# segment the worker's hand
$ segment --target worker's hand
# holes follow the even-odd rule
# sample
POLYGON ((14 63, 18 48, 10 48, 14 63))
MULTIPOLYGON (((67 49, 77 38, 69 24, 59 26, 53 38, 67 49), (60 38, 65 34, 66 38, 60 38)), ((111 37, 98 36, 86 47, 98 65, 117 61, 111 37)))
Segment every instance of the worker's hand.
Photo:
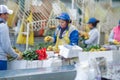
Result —
POLYGON ((22 58, 23 57, 18 54, 17 60, 21 60, 22 58))
POLYGON ((80 32, 80 34, 81 38, 83 36, 88 36, 90 35, 86 32, 80 32))
POLYGON ((119 45, 120 43, 120 42, 119 42, 116 40, 115 40, 113 42, 115 45, 119 45))
POLYGON ((89 34, 86 32, 80 32, 80 36, 84 38, 85 39, 89 39, 89 34))
POLYGON ((52 42, 53 40, 54 39, 50 36, 46 36, 44 39, 45 42, 52 42))
POLYGON ((59 53, 59 51, 60 51, 58 47, 54 46, 53 45, 53 50, 55 53, 59 53))

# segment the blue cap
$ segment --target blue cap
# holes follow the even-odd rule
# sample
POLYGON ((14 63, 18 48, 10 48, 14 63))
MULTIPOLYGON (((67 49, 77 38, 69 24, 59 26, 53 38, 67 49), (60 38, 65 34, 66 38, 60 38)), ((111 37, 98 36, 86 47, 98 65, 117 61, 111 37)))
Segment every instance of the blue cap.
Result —
POLYGON ((64 12, 60 14, 61 15, 55 18, 57 19, 61 19, 67 21, 71 20, 70 19, 69 14, 65 12, 64 12))
POLYGON ((93 17, 89 19, 88 24, 92 23, 96 23, 97 19, 93 17))

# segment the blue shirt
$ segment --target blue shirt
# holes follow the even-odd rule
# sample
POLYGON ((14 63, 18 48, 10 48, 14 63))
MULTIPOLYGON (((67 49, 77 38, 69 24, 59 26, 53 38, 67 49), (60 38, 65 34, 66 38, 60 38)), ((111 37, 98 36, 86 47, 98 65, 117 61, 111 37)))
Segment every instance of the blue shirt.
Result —
MULTIPOLYGON (((79 40, 79 33, 78 30, 75 28, 75 26, 71 25, 69 27, 65 28, 66 30, 68 30, 69 35, 68 36, 70 40, 70 45, 76 44, 75 45, 78 45, 78 40, 79 40)), ((61 31, 61 27, 60 26, 57 27, 56 31, 55 30, 54 37, 53 38, 54 38, 54 43, 56 43, 56 38, 57 38, 57 32, 61 31)), ((60 36, 63 35, 62 33, 60 36)), ((65 30, 64 30, 65 31, 65 30)), ((63 32, 62 32, 63 33, 63 32)))

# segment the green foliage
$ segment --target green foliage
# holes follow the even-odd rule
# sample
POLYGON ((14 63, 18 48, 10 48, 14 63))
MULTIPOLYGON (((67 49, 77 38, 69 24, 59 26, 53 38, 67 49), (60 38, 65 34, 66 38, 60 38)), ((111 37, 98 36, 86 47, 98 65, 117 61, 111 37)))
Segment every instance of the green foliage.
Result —
POLYGON ((38 56, 35 52, 35 50, 30 49, 32 50, 25 50, 23 53, 23 59, 28 60, 37 60, 38 58, 38 56))
POLYGON ((92 46, 91 46, 87 48, 83 48, 83 51, 90 51, 92 49, 96 49, 96 50, 101 48, 101 46, 99 45, 94 46, 96 45, 92 46))
POLYGON ((47 30, 47 31, 45 35, 46 36, 53 36, 55 31, 55 29, 51 29, 47 30))
POLYGON ((52 42, 43 42, 45 43, 40 43, 36 45, 35 45, 34 49, 37 50, 37 49, 46 48, 50 45, 54 45, 54 43, 52 42))
POLYGON ((84 39, 83 37, 79 37, 78 47, 79 46, 82 48, 86 48, 87 46, 87 45, 83 43, 84 39))

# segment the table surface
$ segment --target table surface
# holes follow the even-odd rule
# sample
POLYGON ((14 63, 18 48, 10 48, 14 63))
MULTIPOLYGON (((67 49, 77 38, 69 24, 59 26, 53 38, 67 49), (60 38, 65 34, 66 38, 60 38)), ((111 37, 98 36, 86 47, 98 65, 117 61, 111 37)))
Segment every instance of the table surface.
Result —
POLYGON ((75 71, 75 66, 73 65, 65 65, 67 66, 55 67, 43 68, 29 69, 22 69, 14 70, 10 70, 0 71, 0 78, 9 78, 14 77, 27 76, 41 74, 46 74, 53 73, 66 72, 71 71, 75 71))

